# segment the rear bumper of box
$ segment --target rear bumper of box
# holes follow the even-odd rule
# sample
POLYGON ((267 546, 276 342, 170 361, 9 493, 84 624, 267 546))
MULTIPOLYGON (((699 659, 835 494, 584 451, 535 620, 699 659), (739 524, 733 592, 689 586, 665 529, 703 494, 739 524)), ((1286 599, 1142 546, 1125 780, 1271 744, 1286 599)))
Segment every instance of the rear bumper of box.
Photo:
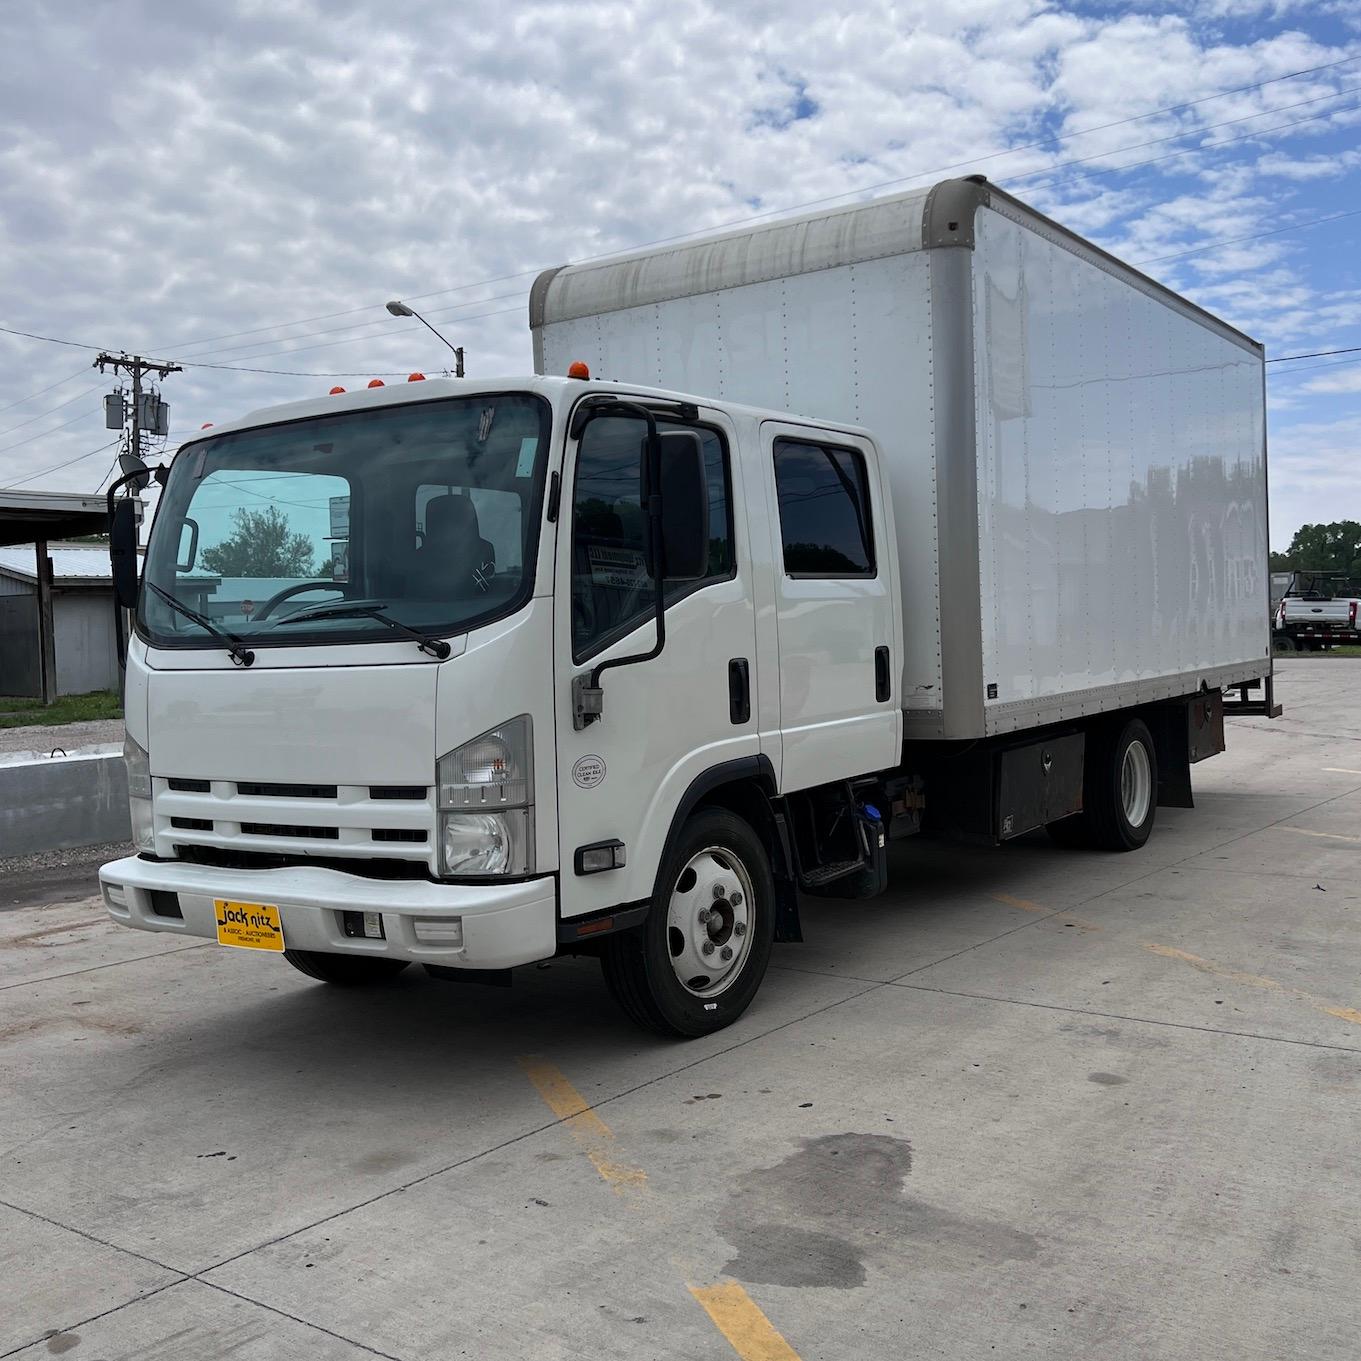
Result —
POLYGON ((105 906, 116 923, 138 929, 216 939, 216 899, 278 906, 286 947, 331 953, 396 958, 466 969, 500 969, 551 958, 556 951, 556 884, 552 877, 494 885, 454 885, 420 881, 371 880, 330 869, 301 866, 264 870, 223 869, 179 862, 151 861, 134 856, 106 864, 99 873, 105 906), (462 924, 462 945, 430 944, 417 938, 417 923, 455 920, 462 924), (386 939, 346 936, 341 913, 345 912, 380 913, 386 939), (156 891, 175 894, 181 918, 155 911, 152 895, 156 891))

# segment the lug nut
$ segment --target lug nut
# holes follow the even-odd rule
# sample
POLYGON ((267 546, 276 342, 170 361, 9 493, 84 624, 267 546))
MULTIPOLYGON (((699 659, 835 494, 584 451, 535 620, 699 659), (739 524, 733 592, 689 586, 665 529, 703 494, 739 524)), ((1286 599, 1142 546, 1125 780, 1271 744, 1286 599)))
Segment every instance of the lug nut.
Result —
POLYGON ((703 955, 708 956, 713 954, 715 947, 712 941, 706 940, 701 946, 701 951, 703 955))
POLYGON ((734 935, 740 937, 745 935, 747 930, 747 926, 745 922, 739 921, 734 924, 733 931, 734 935))
POLYGON ((715 884, 713 888, 713 898, 716 900, 724 897, 724 891, 723 886, 719 884, 715 884))
POLYGON ((720 957, 725 963, 731 960, 733 956, 733 952, 732 948, 728 946, 724 946, 720 953, 720 957))
POLYGON ((743 901, 743 897, 740 892, 734 891, 729 897, 730 906, 736 907, 740 906, 743 901))
POLYGON ((704 908, 697 913, 698 920, 700 924, 707 924, 713 915, 710 909, 704 908))

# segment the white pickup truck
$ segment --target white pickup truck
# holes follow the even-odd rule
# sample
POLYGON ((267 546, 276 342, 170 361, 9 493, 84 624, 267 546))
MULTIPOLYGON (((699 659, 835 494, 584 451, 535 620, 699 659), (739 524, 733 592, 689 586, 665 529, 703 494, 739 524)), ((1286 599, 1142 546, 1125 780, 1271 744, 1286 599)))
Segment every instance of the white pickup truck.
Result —
POLYGON ((1345 574, 1296 570, 1291 577, 1273 612, 1273 647, 1277 652, 1320 651, 1342 644, 1354 644, 1361 640, 1358 630, 1358 609, 1361 603, 1345 574))

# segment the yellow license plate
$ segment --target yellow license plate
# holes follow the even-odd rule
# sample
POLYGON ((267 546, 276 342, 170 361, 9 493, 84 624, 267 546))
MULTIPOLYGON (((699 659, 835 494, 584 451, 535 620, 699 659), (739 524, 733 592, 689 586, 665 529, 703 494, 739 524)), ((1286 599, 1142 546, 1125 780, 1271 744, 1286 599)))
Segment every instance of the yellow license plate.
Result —
POLYGON ((218 944, 237 947, 282 952, 285 948, 280 914, 277 906, 215 899, 216 932, 218 944))

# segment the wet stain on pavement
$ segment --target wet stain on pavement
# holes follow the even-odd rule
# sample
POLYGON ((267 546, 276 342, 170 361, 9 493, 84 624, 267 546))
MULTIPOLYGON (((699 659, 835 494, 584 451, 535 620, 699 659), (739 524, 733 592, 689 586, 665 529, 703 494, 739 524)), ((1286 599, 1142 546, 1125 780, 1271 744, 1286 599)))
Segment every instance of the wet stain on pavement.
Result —
POLYGON ((1129 1079, 1117 1074, 1101 1071, 1088 1073, 1088 1081, 1100 1085, 1111 1086, 1128 1084, 1129 1079))
POLYGON ((720 1219, 718 1228, 736 1252, 723 1271, 735 1279, 748 1283, 845 1289, 864 1284, 869 1266, 913 1262, 939 1269, 957 1269, 985 1263, 1034 1258, 1039 1246, 1034 1236, 997 1221, 955 1214, 905 1192, 904 1181, 912 1171, 912 1150, 907 1140, 884 1135, 849 1132, 800 1140, 801 1149, 773 1166, 757 1169, 743 1177, 720 1219))
POLYGON ((46 1342, 46 1348, 49 1353, 56 1355, 67 1353, 79 1345, 80 1339, 77 1333, 58 1332, 49 1335, 46 1342))

